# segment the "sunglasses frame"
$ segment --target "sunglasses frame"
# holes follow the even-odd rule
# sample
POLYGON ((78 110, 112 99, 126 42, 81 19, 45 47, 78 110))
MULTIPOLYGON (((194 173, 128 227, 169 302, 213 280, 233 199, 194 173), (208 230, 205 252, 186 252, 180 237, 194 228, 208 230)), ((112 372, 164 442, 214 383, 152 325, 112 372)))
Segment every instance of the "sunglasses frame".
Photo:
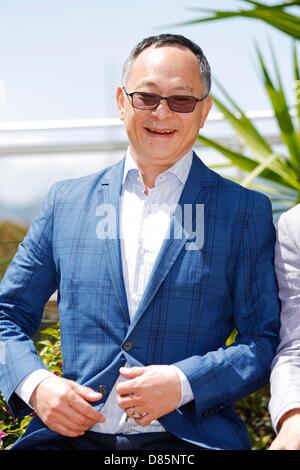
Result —
POLYGON ((135 91, 135 92, 128 93, 124 86, 123 85, 123 90, 124 92, 130 99, 132 106, 136 109, 147 111, 151 111, 156 110, 162 100, 166 100, 169 108, 172 112, 183 113, 185 114, 190 113, 194 111, 197 103, 203 101, 208 95, 208 93, 203 96, 204 97, 199 98, 189 95, 173 95, 165 97, 159 95, 154 93, 142 92, 135 91), (192 98, 193 98, 194 106, 192 110, 188 111, 180 111, 172 109, 170 105, 170 99, 177 97, 192 98), (138 95, 136 94, 148 96, 153 96, 158 98, 158 103, 152 107, 144 108, 136 107, 133 103, 134 99, 134 95, 138 95))

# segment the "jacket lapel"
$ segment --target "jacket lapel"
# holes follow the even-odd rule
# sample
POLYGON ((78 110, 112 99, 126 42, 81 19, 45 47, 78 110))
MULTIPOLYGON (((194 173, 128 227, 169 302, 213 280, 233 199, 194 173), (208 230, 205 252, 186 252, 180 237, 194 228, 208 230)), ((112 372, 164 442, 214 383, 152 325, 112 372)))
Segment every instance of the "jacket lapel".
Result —
MULTIPOLYGON (((128 331, 129 335, 149 305, 177 258, 179 254, 189 239, 189 235, 186 231, 182 229, 182 222, 176 211, 171 222, 170 237, 164 241, 154 266, 152 273, 145 291, 128 331)), ((178 204, 180 208, 179 214, 183 214, 185 205, 201 204, 206 205, 211 197, 212 189, 215 183, 213 178, 213 174, 194 153, 192 165, 186 183, 184 187, 178 204)))
POLYGON ((105 244, 105 252, 107 259, 108 268, 113 286, 121 308, 129 324, 129 316, 127 300, 123 276, 122 259, 121 257, 119 217, 120 211, 120 200, 125 159, 123 159, 117 164, 110 168, 100 184, 98 191, 98 203, 100 208, 104 208, 103 213, 107 214, 109 236, 105 237, 103 241, 105 244))

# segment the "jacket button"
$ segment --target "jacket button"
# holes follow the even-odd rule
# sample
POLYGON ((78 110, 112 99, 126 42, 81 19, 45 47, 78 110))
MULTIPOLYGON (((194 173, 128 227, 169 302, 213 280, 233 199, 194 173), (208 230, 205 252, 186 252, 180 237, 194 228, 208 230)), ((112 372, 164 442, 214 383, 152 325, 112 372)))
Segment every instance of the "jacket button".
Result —
POLYGON ((133 348, 133 342, 129 340, 125 342, 123 346, 123 348, 126 352, 130 352, 133 348))
POLYGON ((108 390, 106 385, 100 385, 98 389, 98 393, 99 391, 102 395, 102 396, 106 395, 108 390))

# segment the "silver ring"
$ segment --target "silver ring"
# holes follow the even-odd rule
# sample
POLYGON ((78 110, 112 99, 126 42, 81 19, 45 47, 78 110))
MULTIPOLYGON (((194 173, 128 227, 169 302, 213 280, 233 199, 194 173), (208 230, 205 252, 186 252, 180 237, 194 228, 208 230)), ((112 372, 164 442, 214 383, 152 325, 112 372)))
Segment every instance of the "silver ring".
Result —
POLYGON ((136 419, 144 417, 146 413, 139 413, 134 409, 132 413, 132 417, 136 419))

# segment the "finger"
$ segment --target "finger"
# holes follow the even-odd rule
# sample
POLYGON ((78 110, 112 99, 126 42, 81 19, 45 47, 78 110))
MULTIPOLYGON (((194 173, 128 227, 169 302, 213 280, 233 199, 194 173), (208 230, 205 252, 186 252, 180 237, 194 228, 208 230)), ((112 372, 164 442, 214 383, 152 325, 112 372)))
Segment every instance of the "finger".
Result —
POLYGON ((53 419, 52 419, 48 422, 47 426, 52 430, 64 436, 71 437, 77 437, 82 435, 86 432, 82 430, 73 430, 71 429, 67 426, 58 422, 53 419))
POLYGON ((96 410, 86 401, 74 391, 74 392, 69 393, 67 399, 67 403, 78 412, 82 415, 89 419, 101 422, 105 422, 105 417, 99 412, 96 410))
POLYGON ((101 400, 102 396, 102 394, 93 390, 94 389, 80 385, 75 382, 72 383, 72 388, 83 398, 88 401, 92 401, 92 402, 101 400))
POLYGON ((97 415, 97 418, 93 419, 88 418, 87 416, 80 413, 76 410, 70 406, 68 404, 68 406, 61 408, 60 413, 65 419, 67 419, 75 425, 80 426, 85 429, 88 429, 94 425, 98 422, 99 422, 99 418, 97 415))
POLYGON ((119 370, 120 373, 123 377, 128 378, 134 378, 142 375, 146 369, 145 367, 130 367, 132 368, 125 367, 121 367, 119 370))
POLYGON ((133 397, 137 395, 139 385, 138 384, 136 379, 132 379, 130 380, 118 383, 116 387, 116 390, 119 395, 132 395, 133 397))
POLYGON ((119 406, 123 409, 135 406, 141 405, 144 403, 141 397, 135 396, 126 395, 122 396, 118 396, 118 402, 119 406))
POLYGON ((145 426, 149 425, 150 423, 156 419, 153 415, 154 414, 146 414, 146 415, 140 418, 134 418, 134 420, 138 425, 145 426))
POLYGON ((64 427, 70 431, 72 432, 76 432, 78 433, 86 431, 89 429, 89 426, 77 424, 70 419, 66 417, 60 413, 56 412, 55 412, 51 414, 46 423, 48 426, 50 422, 54 422, 64 427))

